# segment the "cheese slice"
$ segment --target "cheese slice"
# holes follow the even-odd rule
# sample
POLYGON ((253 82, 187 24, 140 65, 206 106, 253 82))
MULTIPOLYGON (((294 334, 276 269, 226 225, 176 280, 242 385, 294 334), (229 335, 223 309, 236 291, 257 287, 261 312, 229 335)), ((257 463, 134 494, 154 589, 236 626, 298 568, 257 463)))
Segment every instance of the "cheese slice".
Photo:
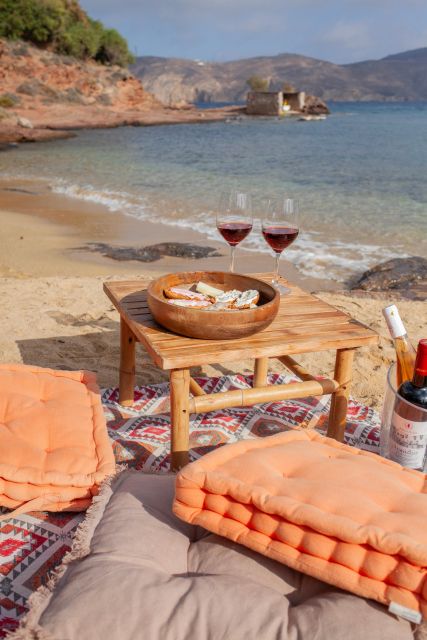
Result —
POLYGON ((212 286, 202 282, 199 282, 196 287, 197 292, 198 292, 204 295, 212 297, 216 297, 215 298, 224 293, 225 292, 221 290, 213 287, 212 286))

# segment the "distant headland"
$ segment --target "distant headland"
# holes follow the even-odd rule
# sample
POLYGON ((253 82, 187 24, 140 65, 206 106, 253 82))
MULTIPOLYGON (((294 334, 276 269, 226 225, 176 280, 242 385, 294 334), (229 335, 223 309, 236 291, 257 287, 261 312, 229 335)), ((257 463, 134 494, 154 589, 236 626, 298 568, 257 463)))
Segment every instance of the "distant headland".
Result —
POLYGON ((285 53, 275 56, 256 57, 220 63, 216 62, 147 56, 137 58, 130 68, 135 75, 140 78, 145 88, 166 104, 185 102, 246 102, 247 80, 254 76, 266 79, 271 90, 280 90, 285 82, 298 89, 319 97, 326 101, 427 101, 427 47, 388 56, 379 60, 368 60, 350 64, 340 65, 300 55, 285 53))

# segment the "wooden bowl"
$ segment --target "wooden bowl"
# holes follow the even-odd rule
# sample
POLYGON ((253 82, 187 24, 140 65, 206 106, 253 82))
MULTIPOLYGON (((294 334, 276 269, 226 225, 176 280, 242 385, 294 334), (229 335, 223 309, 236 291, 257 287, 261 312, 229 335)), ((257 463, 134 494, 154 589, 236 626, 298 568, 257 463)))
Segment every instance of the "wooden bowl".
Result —
POLYGON ((264 329, 273 321, 279 309, 280 295, 274 287, 260 280, 244 275, 226 272, 186 272, 166 275, 150 283, 147 292, 147 302, 154 319, 161 325, 175 333, 189 337, 203 339, 233 339, 240 338, 254 334, 264 329), (223 311, 211 311, 181 307, 170 304, 164 294, 164 290, 171 287, 195 284, 200 281, 225 291, 235 289, 243 291, 250 289, 255 289, 259 291, 260 297, 257 307, 252 309, 223 311))

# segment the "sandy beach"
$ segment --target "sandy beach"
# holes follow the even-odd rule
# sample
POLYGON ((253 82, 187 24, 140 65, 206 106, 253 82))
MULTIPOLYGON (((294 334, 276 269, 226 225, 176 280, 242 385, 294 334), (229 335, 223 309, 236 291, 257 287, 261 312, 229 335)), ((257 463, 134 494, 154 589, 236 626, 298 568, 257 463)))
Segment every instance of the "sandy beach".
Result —
MULTIPOLYGON (((43 182, 16 179, 0 181, 0 219, 2 230, 0 238, 0 276, 10 276, 20 278, 59 275, 70 276, 144 274, 149 273, 154 277, 163 273, 189 270, 223 270, 229 267, 229 248, 224 242, 207 240, 200 232, 169 225, 151 222, 108 210, 105 206, 54 193, 43 182), (154 262, 120 261, 104 257, 100 253, 90 251, 89 246, 94 243, 103 243, 116 247, 132 247, 149 246, 161 242, 191 243, 215 249, 219 256, 198 259, 192 264, 186 263, 182 258, 166 257, 154 262)), ((239 247, 236 253, 236 271, 252 273, 272 270, 274 261, 267 251, 263 253, 247 251, 239 247)), ((289 262, 281 260, 280 272, 308 290, 336 289, 340 286, 334 281, 304 276, 289 262)))
MULTIPOLYGON (((97 372, 101 386, 115 386, 118 380, 119 346, 119 317, 102 290, 103 276, 59 277, 17 278, 4 277, 0 279, 0 298, 3 309, 0 322, 0 362, 21 362, 57 368, 70 369, 85 368, 97 372)), ((357 354, 354 369, 353 396, 367 405, 380 408, 385 384, 386 372, 395 355, 381 315, 381 308, 391 299, 383 298, 357 297, 342 293, 322 292, 319 297, 354 316, 380 333, 381 337, 379 347, 360 349, 357 354)), ((422 337, 423 302, 399 301, 399 307, 403 320, 414 341, 422 337)), ((167 379, 167 375, 152 365, 141 348, 138 353, 137 384, 156 382, 167 379)), ((297 358, 313 371, 322 374, 331 374, 333 370, 333 352, 301 356, 297 358)), ((240 372, 251 372, 253 365, 251 361, 231 364, 228 370, 224 367, 207 366, 194 372, 212 375, 221 375, 229 371, 240 372)), ((284 368, 276 361, 271 361, 271 370, 280 372, 284 368)), ((141 272, 129 273, 125 275, 136 279, 141 276, 141 272)))
MULTIPOLYGON (((121 246, 148 245, 162 240, 193 242, 206 246, 206 239, 196 233, 190 234, 174 228, 140 221, 130 217, 108 212, 102 206, 48 193, 42 187, 20 181, 19 186, 15 181, 0 184, 0 299, 2 303, 0 349, 0 362, 21 362, 43 366, 70 369, 86 368, 95 371, 102 386, 116 385, 118 381, 119 341, 118 315, 102 291, 102 284, 105 279, 133 279, 145 276, 155 277, 165 272, 201 269, 226 269, 228 264, 228 250, 219 241, 216 246, 221 256, 196 260, 165 258, 148 264, 131 261, 121 262, 87 251, 87 243, 103 242, 121 246)), ((381 336, 379 347, 360 349, 357 355, 354 370, 353 397, 368 405, 380 409, 384 389, 387 368, 394 359, 393 347, 381 314, 382 307, 395 300, 393 294, 361 295, 337 290, 338 284, 302 277, 290 264, 283 261, 281 272, 307 290, 316 292, 321 298, 376 330, 381 336)), ((398 304, 403 320, 414 343, 423 336, 423 302, 400 300, 398 304)), ((271 256, 240 251, 237 260, 238 270, 246 272, 271 271, 271 256)), ((333 352, 300 356, 300 360, 316 373, 331 375, 333 367, 333 352)), ((141 349, 138 358, 138 384, 164 380, 167 376, 152 365, 141 349)), ((228 371, 251 372, 254 363, 246 361, 230 364, 230 368, 207 366, 195 372, 218 376, 228 371)), ((271 361, 271 370, 280 371, 284 367, 275 361, 271 361)))

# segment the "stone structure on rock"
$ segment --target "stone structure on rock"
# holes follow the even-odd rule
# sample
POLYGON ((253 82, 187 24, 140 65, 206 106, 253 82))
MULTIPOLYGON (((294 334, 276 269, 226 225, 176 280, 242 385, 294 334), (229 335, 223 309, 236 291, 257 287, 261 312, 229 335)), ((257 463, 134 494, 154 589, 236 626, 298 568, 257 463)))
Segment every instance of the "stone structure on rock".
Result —
POLYGON ((246 111, 248 115, 256 115, 271 116, 280 115, 283 104, 282 92, 260 91, 248 91, 247 98, 246 111))
POLYGON ((305 91, 294 91, 290 92, 274 91, 250 91, 247 95, 246 114, 251 115, 274 116, 282 115, 288 111, 313 115, 326 114, 330 113, 328 107, 321 99, 314 96, 306 96, 305 91))
POLYGON ((304 107, 306 100, 306 94, 304 91, 300 91, 284 92, 283 90, 282 95, 283 104, 288 104, 292 111, 302 111, 304 107))

